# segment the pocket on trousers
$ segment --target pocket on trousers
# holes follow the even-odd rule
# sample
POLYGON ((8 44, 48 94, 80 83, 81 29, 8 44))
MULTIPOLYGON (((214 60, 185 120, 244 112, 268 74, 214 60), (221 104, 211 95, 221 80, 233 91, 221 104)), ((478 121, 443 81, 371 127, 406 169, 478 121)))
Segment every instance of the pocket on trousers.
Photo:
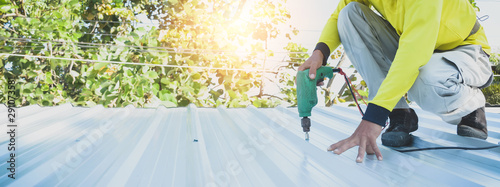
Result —
POLYGON ((452 63, 456 65, 463 78, 464 84, 474 87, 485 87, 491 84, 493 75, 490 64, 489 59, 483 52, 481 46, 477 45, 469 45, 465 46, 461 46, 449 51, 443 53, 443 58, 452 63))

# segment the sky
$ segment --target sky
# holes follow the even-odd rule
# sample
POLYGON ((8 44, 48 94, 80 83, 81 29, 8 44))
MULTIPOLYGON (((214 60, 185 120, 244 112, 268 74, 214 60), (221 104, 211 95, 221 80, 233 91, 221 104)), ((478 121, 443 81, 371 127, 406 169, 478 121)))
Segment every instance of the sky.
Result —
MULTIPOLYGON (((299 35, 294 38, 292 42, 302 44, 302 46, 311 50, 314 48, 323 27, 333 11, 336 7, 339 1, 337 0, 310 0, 306 1, 302 0, 288 0, 286 5, 292 16, 290 22, 290 24, 296 27, 300 31, 299 35)), ((480 23, 485 29, 486 34, 490 44, 498 54, 500 51, 500 0, 476 0, 477 4, 480 8, 480 12, 476 14, 480 17, 486 15, 490 18, 480 23)), ((288 41, 282 39, 275 43, 277 49, 281 48, 281 46, 288 41)))

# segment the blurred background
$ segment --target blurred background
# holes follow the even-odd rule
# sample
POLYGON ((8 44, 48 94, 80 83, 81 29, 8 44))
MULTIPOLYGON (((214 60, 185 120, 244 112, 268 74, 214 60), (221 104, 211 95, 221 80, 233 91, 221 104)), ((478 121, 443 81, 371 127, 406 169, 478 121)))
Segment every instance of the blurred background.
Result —
MULTIPOLYGON (((15 106, 35 105, 50 106, 71 102, 74 106, 88 106, 123 107, 129 105, 140 107, 155 107, 162 105, 169 107, 183 107, 192 103, 199 107, 245 107, 251 105, 258 107, 296 106, 296 93, 294 81, 297 67, 307 59, 315 46, 324 25, 337 4, 336 0, 246 0, 236 1, 214 0, 15 0, 0 0, 0 43, 0 83, 0 104, 8 101, 8 86, 15 86, 15 106)), ((469 0, 477 9, 477 15, 485 29, 494 53, 491 60, 497 66, 500 48, 500 15, 497 10, 500 6, 500 0, 469 0)), ((321 105, 328 106, 337 103, 351 104, 353 97, 346 93, 343 78, 338 78, 319 89, 321 105)), ((341 46, 332 54, 329 65, 343 67, 350 76, 359 92, 359 98, 366 98, 368 89, 343 54, 341 46)), ((496 84, 484 90, 490 104, 494 105, 500 102, 500 85, 496 84)))

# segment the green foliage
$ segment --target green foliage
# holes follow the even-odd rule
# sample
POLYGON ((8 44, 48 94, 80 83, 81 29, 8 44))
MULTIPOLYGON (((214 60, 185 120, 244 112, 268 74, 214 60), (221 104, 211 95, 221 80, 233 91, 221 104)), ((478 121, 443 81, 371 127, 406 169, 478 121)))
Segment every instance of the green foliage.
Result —
POLYGON ((475 3, 475 0, 469 0, 469 1, 476 11, 479 12, 480 10, 479 6, 478 8, 476 1, 475 3))
POLYGON ((500 74, 500 54, 496 53, 491 53, 490 57, 489 59, 491 63, 492 61, 493 70, 494 74, 500 74))
MULTIPOLYGON (((295 73, 277 74, 279 84, 283 84, 281 93, 287 96, 283 98, 261 92, 256 95, 249 95, 254 90, 262 88, 263 74, 259 72, 226 70, 222 69, 262 69, 262 60, 274 54, 266 48, 268 40, 283 34, 290 38, 298 31, 292 30, 288 33, 280 32, 277 26, 289 19, 290 15, 283 6, 283 1, 274 1, 262 0, 254 3, 248 18, 241 18, 242 8, 246 1, 227 1, 219 0, 204 2, 196 0, 180 0, 158 1, 136 0, 131 1, 113 0, 61 0, 26 0, 6 1, 0 0, 0 12, 3 17, 0 22, 6 29, 0 29, 0 37, 17 39, 0 41, 0 51, 4 53, 75 59, 80 59, 84 61, 11 56, 0 56, 0 89, 3 93, 6 89, 6 80, 9 76, 16 80, 17 98, 16 105, 21 106, 36 104, 47 106, 57 105, 68 102, 81 106, 93 106, 99 104, 109 107, 122 107, 130 104, 139 107, 154 107, 158 105, 164 105, 168 107, 185 106, 191 103, 201 107, 214 107, 222 105, 228 107, 242 107, 252 105, 259 107, 273 107, 283 102, 296 103, 296 99, 293 80, 295 73), (159 21, 158 27, 134 23, 140 14, 159 21), (111 64, 103 61, 108 61, 177 66, 173 67, 124 64, 111 64), (189 66, 223 68, 216 69, 181 68, 178 66, 189 66), (243 55, 234 53, 238 50, 249 51, 243 55), (101 61, 94 63, 85 60, 101 61)), ((297 47, 289 51, 308 51, 303 48, 297 47)), ((0 103, 6 103, 6 93, 0 99, 0 103)))
POLYGON ((498 65, 500 61, 500 54, 496 53, 492 53, 489 60, 492 62, 493 62, 494 65, 498 65))
POLYGON ((486 88, 482 89, 483 94, 485 95, 486 101, 487 103, 494 104, 500 104, 500 82, 499 84, 497 79, 496 83, 493 84, 486 88))
MULTIPOLYGON (((487 103, 492 104, 496 104, 496 105, 500 104, 500 77, 495 77, 492 84, 488 87, 481 90, 485 96, 486 100, 487 103)), ((500 55, 496 53, 492 53, 490 57, 490 61, 492 62, 493 67, 493 72, 496 76, 500 74, 500 65, 499 63, 500 55)))
POLYGON ((304 63, 307 58, 309 58, 310 55, 306 53, 308 50, 300 45, 292 42, 291 42, 287 44, 287 46, 283 48, 289 52, 288 56, 290 57, 289 66, 291 68, 295 65, 299 64, 304 63))
MULTIPOLYGON (((354 94, 356 94, 356 98, 359 102, 361 105, 361 100, 363 99, 367 100, 368 96, 368 89, 364 80, 361 80, 360 84, 355 84, 351 85, 352 87, 353 88, 357 90, 357 94, 353 89, 354 94), (359 92, 359 96, 358 94, 359 92)), ((346 86, 344 91, 342 95, 340 96, 341 100, 340 100, 341 102, 354 101, 354 98, 351 93, 348 87, 346 86)), ((351 79, 351 82, 353 82, 357 80, 357 77, 353 77, 353 79, 351 79)))

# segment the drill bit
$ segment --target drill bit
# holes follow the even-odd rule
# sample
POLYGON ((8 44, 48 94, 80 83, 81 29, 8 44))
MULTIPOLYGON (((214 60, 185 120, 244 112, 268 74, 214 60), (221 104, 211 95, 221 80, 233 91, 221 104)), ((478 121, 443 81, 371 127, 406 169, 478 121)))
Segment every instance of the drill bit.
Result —
POLYGON ((309 141, 309 133, 307 132, 305 132, 305 140, 308 141, 309 141))

